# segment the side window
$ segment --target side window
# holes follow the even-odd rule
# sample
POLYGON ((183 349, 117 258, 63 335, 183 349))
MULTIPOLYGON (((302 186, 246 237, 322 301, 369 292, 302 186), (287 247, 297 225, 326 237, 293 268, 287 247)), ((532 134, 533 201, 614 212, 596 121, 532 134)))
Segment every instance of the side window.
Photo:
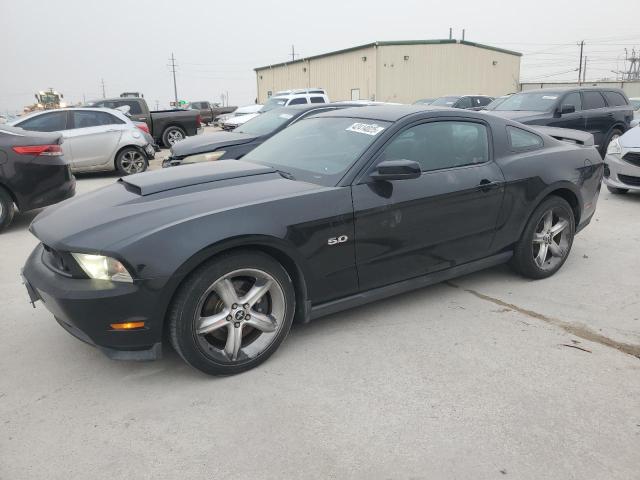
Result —
POLYGON ((478 97, 479 106, 485 106, 489 104, 492 100, 491 98, 487 97, 478 97))
POLYGON ((605 102, 603 96, 597 91, 584 91, 582 92, 584 103, 583 108, 586 110, 602 108, 606 107, 605 106, 605 102))
POLYGON ((624 106, 629 105, 623 95, 618 92, 610 91, 603 92, 609 106, 624 106))
POLYGON ((411 127, 398 134, 385 148, 379 160, 412 160, 417 162, 421 165, 422 171, 429 171, 482 163, 489 160, 488 135, 487 128, 482 124, 470 122, 444 121, 436 121, 411 127))
POLYGON ((288 105, 293 105, 306 104, 308 103, 306 98, 304 97, 300 97, 302 98, 295 98, 290 101, 288 105))
POLYGON ((582 101, 579 92, 574 92, 567 94, 564 98, 561 103, 561 107, 565 105, 572 105, 575 107, 575 111, 579 111, 582 110, 582 101))
POLYGON ((98 126, 109 125, 124 123, 121 120, 110 114, 105 112, 89 111, 72 111, 73 123, 73 128, 86 128, 98 126))
POLYGON ((517 150, 527 150, 541 148, 544 144, 544 143, 541 137, 533 133, 514 127, 508 126, 507 129, 509 139, 512 149, 517 150))
POLYGON ((311 103, 326 103, 324 98, 322 97, 311 97, 310 99, 311 103))
POLYGON ((456 102, 455 107, 456 108, 466 109, 474 107, 473 106, 471 97, 462 97, 456 102))
POLYGON ((51 132, 65 130, 67 121, 67 111, 59 111, 44 114, 31 118, 30 118, 15 125, 26 130, 44 132, 51 132))
POLYGON ((192 102, 190 106, 191 109, 200 109, 202 108, 200 103, 198 102, 192 102))

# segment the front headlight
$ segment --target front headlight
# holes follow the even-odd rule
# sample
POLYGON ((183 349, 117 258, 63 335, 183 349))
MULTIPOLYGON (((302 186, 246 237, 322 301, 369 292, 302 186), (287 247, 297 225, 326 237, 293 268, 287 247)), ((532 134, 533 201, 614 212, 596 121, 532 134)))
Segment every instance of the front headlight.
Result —
POLYGON ((618 138, 615 139, 609 143, 609 145, 607 149, 607 154, 610 155, 621 155, 622 151, 622 149, 618 138))
POLYGON ((132 277, 122 263, 110 257, 99 255, 76 253, 72 253, 72 255, 87 275, 93 279, 106 280, 133 283, 132 277))
POLYGON ((206 153, 189 156, 183 159, 183 163, 196 163, 212 161, 218 160, 220 158, 227 152, 225 151, 216 151, 214 152, 206 153))

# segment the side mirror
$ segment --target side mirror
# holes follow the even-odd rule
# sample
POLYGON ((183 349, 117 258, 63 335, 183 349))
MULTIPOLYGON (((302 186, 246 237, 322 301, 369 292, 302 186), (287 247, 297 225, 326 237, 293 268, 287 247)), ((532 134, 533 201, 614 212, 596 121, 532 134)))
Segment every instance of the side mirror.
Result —
POLYGON ((375 180, 399 180, 420 178, 421 174, 421 168, 418 162, 409 160, 387 160, 379 163, 375 171, 369 176, 375 180))
POLYGON ((568 114, 573 113, 577 110, 576 109, 574 105, 567 104, 563 104, 561 107, 560 113, 563 114, 568 114))

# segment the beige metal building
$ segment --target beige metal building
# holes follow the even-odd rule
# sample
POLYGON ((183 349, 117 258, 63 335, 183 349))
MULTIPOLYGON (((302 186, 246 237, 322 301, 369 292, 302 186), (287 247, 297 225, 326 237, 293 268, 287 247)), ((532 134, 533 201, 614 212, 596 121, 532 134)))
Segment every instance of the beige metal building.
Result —
POLYGON ((418 99, 436 97, 451 94, 482 94, 494 96, 519 91, 520 53, 462 40, 444 40, 392 41, 372 43, 283 63, 256 68, 258 102, 263 103, 276 91, 300 88, 324 87, 332 101, 355 100, 371 100, 406 103, 411 103, 418 99))

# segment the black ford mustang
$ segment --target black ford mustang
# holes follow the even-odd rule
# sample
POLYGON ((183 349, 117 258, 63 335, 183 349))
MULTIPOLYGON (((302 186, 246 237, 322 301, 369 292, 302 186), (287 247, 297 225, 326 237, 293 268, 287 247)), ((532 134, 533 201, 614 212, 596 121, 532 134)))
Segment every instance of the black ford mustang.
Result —
POLYGON ((567 258, 576 232, 586 226, 594 215, 604 166, 589 134, 564 130, 539 130, 479 112, 404 106, 375 106, 329 112, 297 122, 237 161, 226 160, 128 176, 115 184, 46 210, 35 219, 30 229, 41 242, 24 265, 26 284, 33 301, 40 299, 67 331, 97 346, 114 359, 156 359, 165 337, 189 364, 210 374, 232 374, 254 367, 271 355, 285 338, 294 318, 304 321, 508 261, 523 275, 538 279, 554 274, 567 258))

